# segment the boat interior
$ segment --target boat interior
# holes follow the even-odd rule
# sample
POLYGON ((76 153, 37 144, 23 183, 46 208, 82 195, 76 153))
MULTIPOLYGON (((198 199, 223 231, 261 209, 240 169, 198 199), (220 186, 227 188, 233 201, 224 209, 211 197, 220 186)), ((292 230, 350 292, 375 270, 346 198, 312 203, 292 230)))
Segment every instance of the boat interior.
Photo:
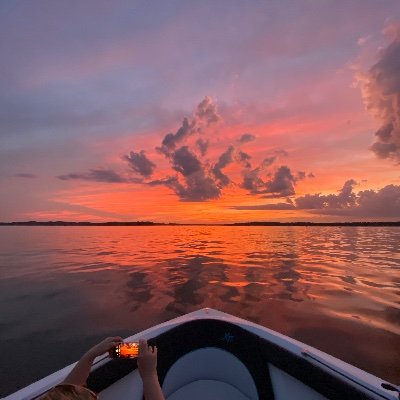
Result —
MULTIPOLYGON (((329 399, 377 399, 388 398, 359 385, 336 372, 320 366, 305 357, 300 356, 235 324, 225 321, 213 319, 200 319, 186 322, 167 331, 147 341, 151 345, 156 345, 158 349, 158 374, 165 398, 169 400, 198 399, 240 400, 273 399, 277 400, 298 399, 318 400, 329 399)), ((130 360, 113 359, 91 372, 88 382, 88 387, 98 393, 101 400, 110 400, 127 399, 142 400, 143 392, 136 359, 130 360)))

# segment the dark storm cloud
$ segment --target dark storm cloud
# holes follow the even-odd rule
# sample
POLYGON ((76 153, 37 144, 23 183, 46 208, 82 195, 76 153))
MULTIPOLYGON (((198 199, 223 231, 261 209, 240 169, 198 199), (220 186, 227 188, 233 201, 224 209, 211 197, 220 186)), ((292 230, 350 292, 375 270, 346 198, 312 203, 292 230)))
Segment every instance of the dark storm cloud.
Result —
POLYGON ((322 194, 308 194, 296 199, 296 208, 310 210, 314 213, 318 214, 341 215, 370 217, 385 218, 400 218, 400 185, 388 185, 377 191, 369 190, 359 191, 356 195, 353 191, 355 180, 348 180, 338 194, 320 195, 322 194))
POLYGON ((269 181, 265 181, 258 175, 262 172, 261 168, 257 168, 250 171, 245 171, 242 186, 243 188, 248 190, 254 194, 264 194, 264 197, 283 197, 295 195, 295 191, 294 187, 297 179, 292 173, 289 167, 285 166, 280 166, 275 172, 272 178, 269 181))
POLYGON ((218 198, 221 194, 221 190, 213 179, 205 174, 203 170, 200 170, 196 172, 185 178, 185 183, 180 183, 177 179, 171 182, 168 186, 173 189, 178 196, 182 201, 205 201, 218 198))
POLYGON ((212 170, 213 173, 222 186, 226 186, 227 185, 231 182, 228 176, 223 173, 222 170, 224 168, 228 165, 234 161, 234 156, 235 148, 231 145, 225 152, 221 154, 219 158, 217 163, 214 166, 212 170))
POLYGON ((146 182, 142 182, 150 186, 161 186, 163 185, 168 186, 174 182, 176 181, 176 177, 165 177, 167 178, 158 179, 146 182))
MULTIPOLYGON (((269 194, 268 197, 284 197, 294 194, 294 190, 293 186, 297 178, 292 176, 288 167, 279 167, 272 180, 264 182, 259 176, 262 171, 276 160, 276 155, 264 159, 259 168, 249 170, 251 167, 250 162, 251 156, 243 151, 237 151, 234 146, 230 145, 225 152, 220 155, 214 165, 211 163, 203 163, 194 152, 190 150, 189 146, 183 146, 177 149, 170 147, 168 152, 163 152, 170 163, 172 168, 179 174, 175 177, 170 177, 149 182, 147 183, 153 186, 160 185, 164 185, 172 189, 182 201, 205 201, 217 198, 219 197, 223 188, 233 182, 227 174, 223 172, 224 168, 233 163, 244 164, 245 170, 243 171, 244 179, 241 187, 249 191, 253 194, 269 194), (294 182, 290 185, 290 179, 294 182)), ((201 138, 196 143, 197 146, 205 146, 206 142, 200 142, 201 138)))
POLYGON ((179 174, 177 176, 151 181, 147 183, 151 186, 155 186, 162 185, 166 186, 174 191, 181 201, 206 201, 220 197, 222 184, 218 184, 214 178, 208 173, 205 167, 193 152, 191 152, 188 146, 183 146, 171 153, 168 158, 170 159, 172 168, 179 174))
MULTIPOLYGON (((208 164, 203 164, 196 154, 187 145, 177 148, 180 143, 184 141, 189 137, 196 134, 203 134, 207 128, 219 122, 221 118, 218 113, 216 107, 211 98, 207 96, 199 103, 191 120, 184 118, 182 125, 175 134, 171 133, 167 134, 162 141, 161 146, 156 149, 167 158, 173 170, 177 172, 177 176, 158 179, 147 183, 152 186, 164 185, 173 190, 182 201, 206 201, 220 197, 222 187, 228 184, 230 180, 221 170, 232 161, 234 147, 230 148, 220 156, 218 161, 213 167, 208 164)), ((204 157, 208 150, 209 145, 209 141, 202 138, 198 138, 194 145, 199 149, 201 157, 204 157)))
POLYGON ((197 119, 206 124, 207 126, 216 123, 221 119, 218 113, 217 112, 216 106, 213 102, 212 98, 208 96, 206 96, 203 100, 198 106, 196 111, 196 115, 197 119))
POLYGON ((83 180, 100 182, 111 183, 134 182, 138 183, 142 181, 138 180, 129 180, 121 176, 113 170, 97 169, 93 169, 86 173, 72 173, 64 175, 59 176, 56 178, 63 180, 83 180))
POLYGON ((284 203, 275 203, 260 205, 236 206, 230 208, 238 210, 307 210, 314 214, 361 217, 378 218, 400 218, 400 185, 388 185, 377 191, 371 190, 360 191, 356 194, 353 190, 356 183, 354 180, 347 180, 337 194, 330 194, 326 195, 316 194, 307 194, 296 199, 294 204, 290 202, 284 203))
POLYGON ((359 191, 357 198, 357 206, 356 210, 359 215, 363 215, 379 217, 387 217, 400 218, 400 185, 388 185, 378 191, 369 190, 359 191))
POLYGON ((202 168, 201 162, 197 159, 196 155, 189 150, 188 146, 183 146, 173 153, 172 157, 171 157, 173 169, 181 173, 185 177, 190 175, 203 169, 202 168))
POLYGON ((303 171, 299 171, 298 173, 297 171, 296 178, 298 180, 302 180, 306 178, 306 173, 303 171))
MULTIPOLYGON (((264 194, 264 197, 272 198, 287 197, 295 194, 294 187, 297 180, 304 179, 307 175, 303 172, 299 172, 295 177, 287 166, 280 166, 275 172, 272 179, 265 181, 258 176, 277 159, 277 155, 271 156, 264 159, 259 167, 252 170, 250 162, 251 156, 245 152, 236 150, 234 146, 230 145, 225 152, 220 155, 217 161, 214 165, 208 162, 204 163, 190 150, 189 146, 183 146, 176 150, 170 149, 167 154, 164 152, 172 167, 178 174, 175 179, 161 180, 155 181, 159 184, 164 184, 168 187, 174 190, 181 200, 186 201, 206 201, 219 197, 223 188, 229 184, 233 183, 230 177, 222 171, 230 164, 235 163, 244 165, 243 176, 243 181, 240 186, 246 190, 253 194, 264 194)), ((196 145, 199 144, 197 140, 196 145)))
POLYGON ((251 164, 250 162, 251 156, 248 154, 240 150, 237 152, 236 159, 237 161, 244 164, 245 168, 251 168, 251 164))
POLYGON ((265 158, 262 162, 262 167, 268 167, 273 164, 276 160, 276 156, 273 156, 265 158))
POLYGON ((270 166, 277 161, 278 158, 287 156, 289 154, 284 150, 276 150, 272 153, 275 154, 264 158, 259 168, 262 169, 264 169, 270 166))
POLYGON ((353 193, 353 188, 356 183, 354 180, 347 180, 344 185, 337 195, 335 194, 324 195, 318 194, 307 194, 304 196, 296 198, 296 205, 298 209, 333 209, 353 207, 356 205, 356 196, 354 192, 353 193))
POLYGON ((33 174, 29 173, 18 173, 14 175, 14 177, 23 178, 36 178, 37 176, 33 174))
MULTIPOLYGON (((253 194, 258 194, 262 192, 265 188, 266 183, 260 176, 261 173, 275 162, 277 158, 276 156, 270 156, 263 159, 263 160, 259 166, 251 170, 248 169, 251 168, 250 163, 244 165, 247 169, 243 171, 243 180, 240 186, 244 189, 249 191, 253 194)), ((239 158, 246 159, 250 156, 245 153, 239 151, 239 158)))
POLYGON ((201 156, 205 156, 207 152, 209 144, 209 141, 201 138, 199 138, 196 142, 196 144, 200 151, 201 156))
POLYGON ((234 149, 232 146, 220 156, 218 161, 211 171, 207 170, 194 153, 191 152, 187 146, 183 146, 172 154, 171 158, 172 162, 172 166, 176 171, 182 175, 184 180, 177 178, 168 182, 167 186, 173 189, 178 196, 183 201, 205 201, 218 198, 221 193, 221 188, 227 185, 230 181, 228 177, 222 173, 221 169, 232 162, 232 156, 234 149))
POLYGON ((213 179, 206 175, 204 171, 200 169, 180 181, 177 176, 152 181, 145 183, 151 186, 158 186, 162 185, 172 189, 181 201, 196 202, 201 202, 217 198, 221 195, 221 190, 213 179))
MULTIPOLYGON (((160 146, 156 148, 169 164, 170 170, 153 178, 156 166, 148 157, 143 150, 137 152, 133 151, 123 157, 129 168, 139 174, 141 178, 131 178, 127 172, 126 177, 108 169, 93 169, 88 172, 68 174, 57 177, 63 180, 82 180, 113 183, 127 182, 151 186, 165 186, 172 190, 182 201, 206 201, 218 198, 224 188, 228 185, 236 185, 224 170, 229 165, 235 163, 242 167, 243 181, 239 186, 248 191, 252 194, 270 198, 277 198, 291 196, 295 193, 294 188, 296 181, 305 178, 305 172, 300 172, 294 176, 286 165, 277 168, 273 174, 266 174, 265 170, 275 163, 278 157, 288 155, 284 150, 274 150, 271 155, 264 158, 257 168, 251 169, 251 155, 238 149, 231 145, 214 161, 204 158, 208 151, 210 142, 207 138, 199 137, 189 140, 193 135, 218 135, 218 131, 214 130, 215 125, 221 119, 218 114, 216 106, 210 97, 205 97, 197 106, 192 118, 185 117, 179 129, 174 133, 168 133, 163 139, 160 146), (264 172, 269 179, 259 177, 264 172)), ((241 143, 249 142, 255 137, 248 133, 241 136, 241 143)))
POLYGON ((261 178, 260 175, 264 169, 270 166, 275 161, 276 157, 272 156, 264 159, 260 167, 250 170, 243 171, 243 180, 240 186, 254 194, 262 194, 264 198, 280 198, 295 195, 295 186, 298 181, 308 177, 304 171, 299 171, 294 175, 288 166, 281 166, 276 169, 269 180, 261 178))
MULTIPOLYGON (((82 180, 113 183, 118 183, 122 182, 135 183, 151 186, 165 186, 173 190, 181 201, 206 201, 220 197, 222 187, 228 184, 231 180, 220 171, 233 160, 234 149, 232 146, 224 153, 220 157, 214 166, 210 163, 203 164, 196 154, 186 145, 178 147, 183 142, 191 135, 204 133, 206 128, 217 123, 220 119, 215 105, 210 97, 206 97, 198 105, 192 119, 184 118, 182 124, 176 132, 167 134, 162 141, 161 146, 156 149, 167 158, 172 170, 176 172, 175 177, 169 175, 152 180, 148 179, 153 175, 156 165, 150 161, 143 150, 139 152, 131 152, 123 157, 129 167, 142 176, 142 178, 126 178, 111 170, 105 169, 93 169, 86 173, 71 173, 57 177, 63 180, 82 180)), ((208 140, 199 138, 196 143, 202 157, 206 154, 209 144, 208 140)))
POLYGON ((176 133, 168 133, 164 138, 161 144, 161 146, 156 148, 160 153, 162 153, 168 157, 174 149, 183 141, 188 137, 196 133, 202 133, 205 127, 207 127, 220 121, 220 117, 218 114, 216 106, 210 97, 206 96, 199 104, 196 109, 194 117, 191 121, 185 117, 180 128, 178 129, 176 133))
POLYGON ((246 133, 242 135, 238 141, 242 144, 250 142, 254 140, 255 140, 256 137, 253 135, 249 133, 246 133))
POLYGON ((285 203, 277 203, 275 204, 254 205, 244 206, 236 206, 230 207, 231 209, 242 210, 292 210, 296 208, 293 204, 285 203))
POLYGON ((259 177, 259 173, 261 172, 261 168, 254 168, 256 169, 244 171, 243 176, 243 181, 241 185, 242 188, 247 190, 251 192, 252 194, 256 194, 265 186, 265 182, 259 177))
POLYGON ((195 132, 196 120, 189 122, 188 118, 184 118, 181 126, 175 134, 169 133, 165 136, 163 140, 160 148, 157 148, 158 150, 167 155, 176 148, 177 144, 181 142, 188 136, 195 132))
POLYGON ((280 166, 276 171, 273 177, 270 181, 266 182, 266 188, 264 192, 265 193, 271 194, 263 197, 284 197, 294 195, 295 191, 294 187, 296 182, 296 179, 291 172, 290 168, 286 166, 280 166))
POLYGON ((124 156, 124 158, 128 163, 133 170, 141 175, 146 178, 147 178, 153 174, 154 168, 157 166, 149 160, 145 154, 143 150, 139 152, 130 152, 130 156, 124 156))
POLYGON ((387 159, 391 159, 400 164, 400 29, 392 43, 386 48, 381 51, 380 58, 378 62, 365 74, 359 76, 364 102, 368 111, 373 115, 381 122, 381 126, 375 133, 375 141, 370 148, 375 153, 378 158, 387 159))

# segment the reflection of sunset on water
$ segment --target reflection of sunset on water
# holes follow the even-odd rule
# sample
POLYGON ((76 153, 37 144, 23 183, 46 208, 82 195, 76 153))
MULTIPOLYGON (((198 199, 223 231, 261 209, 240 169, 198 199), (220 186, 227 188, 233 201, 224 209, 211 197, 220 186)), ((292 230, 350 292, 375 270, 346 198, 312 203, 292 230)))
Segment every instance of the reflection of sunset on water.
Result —
POLYGON ((126 337, 167 320, 208 306, 253 321, 323 350, 400 385, 399 356, 392 350, 400 348, 400 227, 400 19, 400 0, 309 1, 305 0, 254 1, 56 1, 35 1, 0 2, 0 225, 0 243, 0 353, 7 362, 0 366, 0 380, 14 390, 76 361, 93 344, 108 336, 126 337), (334 222, 337 226, 283 226, 289 222, 334 222), (90 226, 84 222, 112 222, 133 226, 90 226), (259 226, 255 222, 279 223, 275 226, 259 226), (76 226, 60 226, 65 222, 75 222, 76 226), (34 226, 47 221, 49 226, 34 226), (368 228, 365 222, 377 222, 368 228))
POLYGON ((64 343, 75 343, 84 350, 81 337, 120 335, 128 335, 182 314, 204 307, 211 307, 245 318, 303 341, 389 380, 396 381, 398 375, 395 368, 397 360, 391 349, 399 347, 398 298, 399 231, 395 228, 327 227, 256 227, 159 226, 155 227, 55 227, 14 228, 6 232, 10 240, 0 245, 4 265, 9 265, 2 273, 8 284, 0 288, 9 311, 15 307, 15 312, 9 315, 3 310, 9 331, 3 331, 1 338, 8 343, 13 340, 6 332, 32 335, 39 327, 45 332, 52 331, 65 337, 64 343), (38 310, 31 314, 18 307, 25 298, 38 310), (23 328, 16 325, 16 319, 24 321, 23 328), (359 338, 368 336, 368 342, 359 338), (10 258, 7 254, 19 255, 10 258))

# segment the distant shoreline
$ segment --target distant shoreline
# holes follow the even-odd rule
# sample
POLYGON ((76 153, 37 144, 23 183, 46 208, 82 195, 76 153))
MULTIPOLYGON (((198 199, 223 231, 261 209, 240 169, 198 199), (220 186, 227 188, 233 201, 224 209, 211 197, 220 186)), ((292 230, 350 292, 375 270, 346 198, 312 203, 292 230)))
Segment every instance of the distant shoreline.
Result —
POLYGON ((260 222, 256 221, 252 222, 226 223, 217 224, 205 223, 156 223, 148 221, 122 222, 85 222, 49 221, 46 222, 30 221, 20 222, 0 222, 0 226, 350 226, 369 227, 367 226, 378 227, 380 226, 385 227, 400 226, 400 221, 390 222, 312 222, 260 222))

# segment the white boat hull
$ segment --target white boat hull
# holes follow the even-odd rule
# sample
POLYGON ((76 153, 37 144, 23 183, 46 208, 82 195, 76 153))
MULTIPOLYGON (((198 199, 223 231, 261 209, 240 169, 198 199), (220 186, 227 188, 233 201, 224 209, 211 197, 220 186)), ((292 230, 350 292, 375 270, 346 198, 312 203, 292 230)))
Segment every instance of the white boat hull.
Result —
MULTIPOLYGON (((166 399, 172 400, 191 399, 210 399, 253 400, 271 398, 276 400, 291 399, 323 400, 328 399, 380 399, 395 400, 399 398, 397 392, 382 388, 383 380, 312 347, 269 329, 240 318, 215 310, 207 308, 187 314, 151 328, 125 339, 125 341, 136 341, 140 338, 145 338, 156 343, 159 349, 159 376, 166 399)), ((111 360, 105 355, 96 359, 88 381, 89 387, 98 392, 101 400, 133 399, 142 400, 143 391, 135 360, 111 360)), ((5 398, 5 400, 31 400, 40 396, 52 387, 63 381, 75 364, 73 364, 5 398)))

